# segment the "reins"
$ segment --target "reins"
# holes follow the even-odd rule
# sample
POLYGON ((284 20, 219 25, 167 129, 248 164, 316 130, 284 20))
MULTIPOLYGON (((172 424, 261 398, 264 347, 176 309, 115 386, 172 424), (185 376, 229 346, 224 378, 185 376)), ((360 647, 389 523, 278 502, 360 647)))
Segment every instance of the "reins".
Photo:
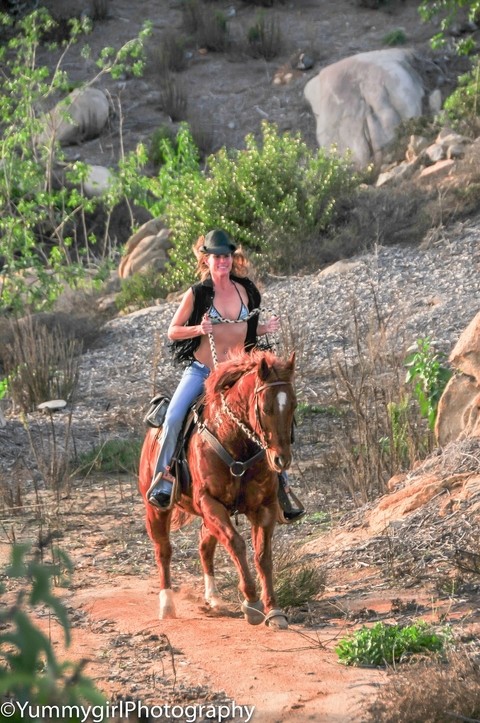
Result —
MULTIPOLYGON (((215 451, 225 464, 228 466, 233 477, 240 477, 244 475, 247 469, 251 467, 258 461, 264 457, 268 445, 252 430, 241 420, 235 415, 228 405, 223 390, 220 394, 222 406, 222 410, 231 421, 242 430, 246 437, 260 448, 258 452, 245 461, 235 460, 223 446, 215 436, 208 428, 205 423, 200 421, 195 410, 194 413, 194 420, 197 426, 199 432, 215 451)), ((218 321, 222 323, 244 323, 254 316, 259 314, 263 309, 258 308, 252 310, 245 319, 230 320, 219 316, 218 321)), ((209 333, 208 336, 214 367, 218 367, 218 359, 216 351, 213 333, 209 333)), ((267 387, 281 384, 288 384, 291 382, 283 382, 279 381, 264 385, 254 389, 254 396, 267 387)))

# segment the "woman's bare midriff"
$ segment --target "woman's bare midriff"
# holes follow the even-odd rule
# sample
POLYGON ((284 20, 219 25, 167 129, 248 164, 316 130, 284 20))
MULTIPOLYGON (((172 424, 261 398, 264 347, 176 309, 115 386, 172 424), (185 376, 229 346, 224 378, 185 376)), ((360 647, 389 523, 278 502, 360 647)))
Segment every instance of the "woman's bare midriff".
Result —
MULTIPOLYGON (((213 327, 213 335, 216 353, 218 362, 225 360, 229 352, 243 349, 247 331, 247 322, 241 322, 233 324, 224 323, 218 324, 213 327)), ((208 336, 203 336, 195 353, 195 357, 197 360, 211 369, 213 369, 214 365, 208 336)))

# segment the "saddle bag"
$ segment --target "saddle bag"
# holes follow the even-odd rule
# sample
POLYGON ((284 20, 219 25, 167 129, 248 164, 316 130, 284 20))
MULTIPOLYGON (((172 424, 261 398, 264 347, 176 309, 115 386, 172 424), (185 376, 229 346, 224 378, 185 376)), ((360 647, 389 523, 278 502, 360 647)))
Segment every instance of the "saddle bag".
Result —
POLYGON ((147 412, 144 417, 144 423, 149 426, 155 428, 162 427, 164 422, 167 410, 171 399, 161 394, 159 394, 152 398, 147 412))

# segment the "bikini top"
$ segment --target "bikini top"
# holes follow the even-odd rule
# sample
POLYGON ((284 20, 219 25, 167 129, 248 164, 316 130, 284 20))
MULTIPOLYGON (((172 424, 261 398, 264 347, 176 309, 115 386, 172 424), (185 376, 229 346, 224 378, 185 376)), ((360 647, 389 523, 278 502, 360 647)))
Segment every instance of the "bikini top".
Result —
POLYGON ((234 286, 240 299, 241 303, 240 311, 236 320, 228 320, 224 319, 220 313, 212 303, 208 311, 208 316, 212 322, 212 324, 217 324, 227 322, 237 321, 238 322, 246 320, 249 315, 249 311, 247 306, 244 303, 236 284, 234 286))

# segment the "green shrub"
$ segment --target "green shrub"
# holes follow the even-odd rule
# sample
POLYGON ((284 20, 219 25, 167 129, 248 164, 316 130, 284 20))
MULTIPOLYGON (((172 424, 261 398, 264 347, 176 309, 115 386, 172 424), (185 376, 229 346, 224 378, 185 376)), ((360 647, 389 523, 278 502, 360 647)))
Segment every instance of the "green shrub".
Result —
MULTIPOLYGON (((70 574, 72 566, 66 555, 58 551, 53 551, 57 562, 46 564, 40 560, 45 543, 41 543, 40 549, 33 553, 29 552, 29 546, 16 544, 12 547, 10 565, 2 572, 11 580, 21 581, 21 586, 12 603, 2 599, 0 606, 0 700, 11 701, 13 714, 3 718, 14 723, 34 719, 20 712, 25 704, 35 711, 38 706, 72 706, 70 721, 81 721, 83 716, 81 704, 98 706, 98 712, 106 703, 103 696, 82 672, 83 664, 57 660, 51 640, 33 623, 31 615, 33 609, 43 605, 57 618, 63 630, 67 648, 70 642, 70 628, 66 606, 52 591, 52 583, 56 577, 64 578, 66 570, 70 574)), ((5 595, 5 585, 0 585, 0 597, 5 595)))
POLYGON ((145 308, 154 305, 155 301, 164 296, 164 283, 160 274, 155 270, 135 274, 121 281, 121 291, 116 295, 115 302, 116 306, 120 310, 136 308, 145 308))
POLYGON ((166 140, 173 149, 175 153, 177 152, 176 141, 176 133, 172 126, 165 124, 154 131, 151 138, 148 151, 148 158, 151 163, 158 168, 165 163, 164 146, 163 141, 166 140))
POLYGON ((343 638, 336 647, 335 650, 341 662, 347 665, 373 665, 377 666, 390 665, 400 662, 413 655, 418 653, 439 652, 443 650, 445 643, 451 636, 449 629, 445 628, 438 633, 427 623, 421 622, 406 626, 390 625, 379 622, 371 627, 364 626, 349 637, 343 638))
POLYGON ((455 127, 476 137, 480 131, 480 58, 476 57, 474 61, 474 65, 470 71, 460 76, 458 80, 458 86, 448 98, 444 101, 444 111, 448 119, 455 127))
MULTIPOLYGON (((108 222, 112 209, 125 197, 134 202, 145 193, 138 170, 145 161, 144 153, 140 149, 122 158, 109 191, 100 200, 84 197, 82 190, 88 171, 86 164, 78 162, 68 163, 54 135, 40 142, 43 124, 40 114, 42 108, 52 106, 58 95, 65 96, 71 89, 71 84, 61 64, 52 72, 45 66, 37 65, 38 48, 47 29, 55 27, 55 22, 43 7, 16 22, 15 35, 0 50, 0 60, 3 70, 0 80, 0 153, 2 168, 0 179, 0 310, 20 311, 50 307, 64 287, 63 282, 76 286, 83 281, 85 265, 98 266, 103 256, 111 251, 108 222), (92 234, 87 219, 100 206, 104 208, 107 221, 103 233, 92 234), (65 183, 58 187, 52 185, 52 167, 54 162, 65 168, 65 183)), ((97 78, 107 73, 116 77, 124 71, 134 75, 141 74, 144 62, 143 46, 150 29, 145 27, 138 37, 116 51, 112 48, 104 48, 97 63, 99 69, 97 78)), ((88 19, 71 19, 71 33, 63 53, 89 29, 88 19)))
POLYGON ((428 337, 417 340, 416 346, 406 358, 405 364, 407 368, 406 383, 413 385, 413 393, 419 405, 421 415, 428 420, 429 427, 433 431, 435 424, 439 400, 452 374, 451 370, 444 365, 445 355, 439 352, 435 351, 433 341, 428 337))
POLYGON ((198 45, 211 51, 217 52, 221 52, 225 51, 229 43, 229 37, 227 21, 224 13, 216 9, 211 5, 202 3, 197 0, 185 0, 182 6, 184 28, 193 35, 198 45))
POLYGON ((149 208, 156 215, 164 214, 172 231, 174 247, 170 253, 171 265, 168 276, 169 288, 177 288, 185 285, 194 279, 194 260, 191 247, 196 238, 207 230, 219 226, 225 229, 236 241, 244 246, 261 266, 283 271, 293 269, 301 258, 303 245, 328 227, 335 217, 336 202, 339 195, 354 187, 357 181, 346 160, 324 150, 311 152, 298 134, 280 134, 274 125, 263 122, 261 142, 257 142, 252 134, 245 138, 245 149, 228 151, 224 148, 207 158, 205 172, 201 171, 196 148, 186 125, 178 134, 176 151, 165 142, 162 146, 166 156, 166 162, 151 186, 152 193, 160 200, 149 208))

